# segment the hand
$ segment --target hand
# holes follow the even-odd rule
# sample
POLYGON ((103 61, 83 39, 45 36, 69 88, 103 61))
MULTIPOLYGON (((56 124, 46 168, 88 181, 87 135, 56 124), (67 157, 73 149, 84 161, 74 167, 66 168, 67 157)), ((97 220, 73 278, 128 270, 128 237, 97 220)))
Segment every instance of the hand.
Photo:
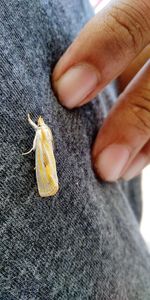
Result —
POLYGON ((115 0, 104 9, 89 22, 88 22, 79 35, 57 63, 52 76, 53 87, 57 94, 61 103, 68 108, 78 107, 88 102, 112 80, 118 77, 123 89, 131 78, 127 78, 135 76, 120 95, 116 103, 105 120, 97 136, 92 152, 93 163, 98 175, 105 180, 110 181, 114 181, 120 178, 128 180, 139 174, 144 167, 150 162, 150 46, 150 0, 115 0), (137 56, 142 52, 144 48, 147 49, 146 63, 140 71, 134 76, 131 72, 130 65, 137 56), (125 71, 128 66, 128 72, 125 71))

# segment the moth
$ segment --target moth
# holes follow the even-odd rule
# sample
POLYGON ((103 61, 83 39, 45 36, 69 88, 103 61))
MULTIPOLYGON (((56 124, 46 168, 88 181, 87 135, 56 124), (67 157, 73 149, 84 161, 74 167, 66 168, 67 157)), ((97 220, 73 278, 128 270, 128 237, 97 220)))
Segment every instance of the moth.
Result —
POLYGON ((58 181, 56 166, 56 163, 53 150, 53 138, 52 133, 50 129, 45 123, 41 115, 38 119, 38 120, 37 124, 32 121, 29 114, 28 115, 28 121, 35 131, 35 137, 33 142, 33 146, 31 150, 25 153, 23 153, 23 155, 27 155, 33 151, 35 151, 35 160, 36 164, 35 168, 36 172, 36 177, 38 188, 39 194, 41 197, 45 197, 52 196, 56 194, 59 188, 58 181))

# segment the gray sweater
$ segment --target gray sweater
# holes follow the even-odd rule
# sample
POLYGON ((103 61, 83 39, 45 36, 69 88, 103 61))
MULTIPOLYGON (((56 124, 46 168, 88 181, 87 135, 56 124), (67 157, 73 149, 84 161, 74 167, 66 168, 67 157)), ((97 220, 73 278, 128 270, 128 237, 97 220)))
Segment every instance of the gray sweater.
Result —
POLYGON ((92 15, 90 7, 86 0, 0 0, 0 71, 1 95, 0 122, 1 126, 0 135, 0 216, 0 300, 127 300, 150 300, 150 257, 139 231, 139 223, 141 215, 141 194, 139 177, 127 183, 120 180, 115 183, 108 183, 98 179, 95 175, 91 165, 91 147, 99 128, 116 98, 115 89, 113 85, 108 86, 101 94, 90 103, 79 109, 68 111, 59 104, 53 92, 49 78, 55 64, 82 27, 92 15), (43 199, 38 195, 34 167, 34 153, 24 157, 20 154, 31 148, 34 136, 34 132, 27 122, 27 115, 29 111, 35 122, 39 115, 43 116, 45 121, 52 129, 55 142, 55 150, 60 188, 56 196, 43 199))

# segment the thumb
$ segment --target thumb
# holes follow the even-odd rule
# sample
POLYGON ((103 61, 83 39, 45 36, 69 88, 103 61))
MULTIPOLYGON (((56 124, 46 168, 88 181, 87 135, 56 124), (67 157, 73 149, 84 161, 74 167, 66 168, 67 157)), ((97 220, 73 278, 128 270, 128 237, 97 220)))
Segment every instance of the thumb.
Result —
POLYGON ((72 44, 58 62, 54 70, 52 77, 52 83, 55 91, 61 103, 68 108, 72 108, 84 104, 89 101, 112 80, 118 76, 150 41, 150 37, 149 33, 150 29, 150 2, 143 0, 114 0, 107 7, 94 17, 86 25, 72 44))

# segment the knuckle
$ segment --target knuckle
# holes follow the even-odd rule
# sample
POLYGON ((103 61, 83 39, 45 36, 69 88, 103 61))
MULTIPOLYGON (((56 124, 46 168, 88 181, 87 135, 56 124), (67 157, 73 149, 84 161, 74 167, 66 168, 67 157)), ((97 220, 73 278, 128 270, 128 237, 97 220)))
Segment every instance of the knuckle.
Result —
POLYGON ((119 39, 118 42, 122 48, 127 48, 132 47, 133 51, 136 53, 142 46, 144 41, 145 31, 145 27, 144 25, 147 21, 147 19, 141 11, 135 10, 133 7, 132 9, 125 5, 121 5, 119 6, 113 6, 112 10, 109 13, 109 20, 108 25, 110 30, 111 28, 111 32, 112 34, 112 30, 118 39, 119 39))
POLYGON ((138 97, 140 96, 135 97, 137 95, 134 95, 134 100, 130 99, 130 108, 132 113, 134 117, 134 123, 135 127, 142 132, 147 135, 150 136, 150 90, 148 96, 142 96, 138 97), (135 99, 136 97, 136 101, 135 99))

